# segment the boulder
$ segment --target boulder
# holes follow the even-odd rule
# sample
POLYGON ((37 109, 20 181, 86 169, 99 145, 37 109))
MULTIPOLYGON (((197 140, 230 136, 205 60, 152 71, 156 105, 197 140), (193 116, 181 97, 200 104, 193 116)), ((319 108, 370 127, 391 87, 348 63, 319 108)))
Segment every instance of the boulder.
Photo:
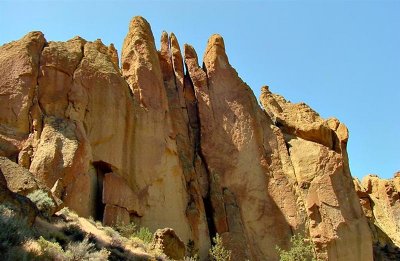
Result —
POLYGON ((38 214, 38 210, 36 206, 26 197, 13 192, 7 187, 7 182, 5 178, 1 169, 0 170, 0 204, 4 204, 10 206, 22 219, 26 221, 28 225, 33 225, 35 219, 38 214))
POLYGON ((161 250, 165 255, 174 260, 183 260, 185 256, 185 252, 186 250, 185 245, 182 241, 176 234, 174 230, 170 228, 165 228, 163 229, 159 229, 155 232, 153 236, 153 240, 151 244, 153 248, 161 250))

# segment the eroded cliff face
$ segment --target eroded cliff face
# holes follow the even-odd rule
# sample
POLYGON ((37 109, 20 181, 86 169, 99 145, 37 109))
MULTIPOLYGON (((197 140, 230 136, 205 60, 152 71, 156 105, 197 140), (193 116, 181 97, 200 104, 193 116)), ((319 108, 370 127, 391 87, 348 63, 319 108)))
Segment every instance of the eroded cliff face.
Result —
POLYGON ((116 50, 113 45, 107 47, 99 40, 90 42, 78 37, 65 42, 48 42, 40 32, 30 33, 20 40, 0 47, 0 156, 5 156, 27 169, 69 207, 85 217, 92 216, 108 224, 135 222, 154 231, 161 227, 171 227, 184 242, 193 241, 202 259, 206 259, 211 239, 216 233, 221 234, 225 246, 233 251, 234 260, 278 260, 276 246, 289 249, 291 235, 302 233, 316 244, 316 257, 326 260, 369 260, 373 258, 371 232, 355 191, 349 169, 346 148, 348 129, 336 119, 325 120, 305 104, 292 104, 263 86, 260 106, 250 88, 241 79, 229 63, 222 37, 218 35, 210 36, 201 67, 195 49, 189 45, 183 45, 183 55, 175 34, 162 33, 160 51, 156 49, 150 26, 142 17, 134 17, 131 22, 122 50, 120 69, 116 50))
POLYGON ((362 181, 355 179, 354 181, 357 193, 364 212, 368 220, 370 228, 372 233, 374 253, 374 260, 400 260, 400 176, 399 172, 395 174, 394 178, 387 180, 378 178, 376 175, 369 175, 364 177, 362 181))

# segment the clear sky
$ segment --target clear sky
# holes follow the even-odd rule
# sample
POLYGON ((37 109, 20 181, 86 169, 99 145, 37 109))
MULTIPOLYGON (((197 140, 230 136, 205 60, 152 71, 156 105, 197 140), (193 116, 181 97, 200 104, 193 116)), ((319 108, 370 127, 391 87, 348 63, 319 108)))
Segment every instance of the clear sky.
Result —
POLYGON ((105 44, 114 43, 120 52, 131 17, 138 15, 144 16, 150 23, 157 43, 163 30, 175 33, 181 45, 188 43, 194 45, 201 59, 208 37, 216 32, 223 36, 230 61, 244 81, 248 83, 258 98, 261 85, 269 85, 272 91, 283 95, 292 102, 304 101, 326 118, 334 116, 347 125, 350 131, 348 149, 352 174, 360 178, 371 172, 385 178, 391 178, 394 172, 400 169, 400 124, 399 115, 400 93, 400 0, 352 1, 213 1, 63 1, 10 1, 0 0, 0 45, 19 38, 30 31, 39 30, 45 34, 47 40, 61 41, 79 35, 88 40, 102 39, 105 44))

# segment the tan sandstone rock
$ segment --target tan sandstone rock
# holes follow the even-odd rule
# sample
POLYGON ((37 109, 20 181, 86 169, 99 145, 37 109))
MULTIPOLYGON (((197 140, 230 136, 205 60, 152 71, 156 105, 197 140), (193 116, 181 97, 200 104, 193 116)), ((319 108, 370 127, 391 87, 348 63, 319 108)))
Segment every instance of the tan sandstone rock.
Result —
MULTIPOLYGON (((171 78, 171 61, 166 57, 163 68, 170 71, 163 74, 150 26, 142 17, 134 17, 130 23, 129 30, 124 42, 122 52, 122 71, 139 105, 135 109, 135 123, 133 141, 133 145, 130 149, 135 156, 131 158, 132 173, 128 178, 133 180, 130 184, 135 186, 135 191, 139 194, 140 201, 144 208, 143 215, 140 219, 140 223, 154 231, 161 226, 166 227, 173 227, 178 235, 186 242, 192 237, 189 221, 186 213, 189 200, 189 196, 187 192, 185 176, 179 156, 174 128, 171 122, 172 115, 169 109, 167 93, 163 78, 167 81, 171 78)), ((164 35, 164 49, 166 39, 164 35)))
MULTIPOLYGON (((221 236, 225 247, 233 251, 234 260, 278 260, 277 246, 288 250, 292 234, 300 233, 315 242, 317 258, 324 260, 372 260, 371 232, 376 234, 373 227, 369 228, 354 188, 349 168, 346 147, 349 136, 346 126, 334 118, 324 120, 305 103, 293 104, 263 87, 260 107, 249 86, 241 80, 229 62, 222 37, 218 35, 210 36, 201 66, 193 46, 184 45, 184 56, 175 34, 162 33, 160 52, 156 48, 150 26, 144 18, 135 16, 130 23, 121 54, 121 69, 119 68, 118 53, 113 45, 106 46, 99 40, 92 42, 76 37, 66 42, 47 42, 41 33, 34 32, 17 41, 0 47, 0 155, 19 163, 9 165, 16 169, 25 168, 68 206, 82 216, 91 216, 108 224, 127 223, 133 221, 154 231, 161 227, 170 227, 181 240, 177 245, 180 259, 186 242, 194 242, 194 248, 199 250, 201 260, 206 260, 211 238, 218 232, 221 236)), ((394 207, 398 201, 396 197, 400 184, 396 177, 388 186, 372 178, 366 185, 357 184, 357 193, 363 200, 361 206, 370 208, 366 215, 389 225, 383 233, 395 238, 396 228, 394 207), (377 218, 376 213, 383 213, 387 210, 391 216, 377 218), (386 204, 381 210, 371 203, 386 204)), ((25 189, 24 177, 14 185, 25 189)), ((29 176, 28 171, 22 171, 25 177, 29 176)))
POLYGON ((186 251, 185 245, 182 241, 175 233, 173 229, 169 228, 165 228, 163 229, 159 229, 155 232, 153 236, 152 247, 156 249, 160 249, 165 255, 174 260, 182 260, 185 256, 185 249, 186 251))
POLYGON ((333 140, 332 131, 327 122, 322 119, 317 113, 304 103, 293 104, 285 100, 282 96, 271 93, 268 87, 264 85, 260 99, 261 103, 268 114, 284 132, 295 135, 304 139, 316 142, 326 146, 331 149, 333 145, 333 140))
POLYGON ((2 170, 0 168, 0 204, 4 204, 10 207, 15 210, 18 215, 30 225, 34 223, 35 219, 38 214, 38 210, 34 204, 30 200, 24 196, 18 194, 11 191, 8 187, 6 179, 3 174, 2 170))
POLYGON ((385 180, 373 175, 368 175, 362 179, 362 185, 368 195, 371 202, 374 221, 391 239, 396 246, 400 247, 400 222, 398 217, 400 216, 400 196, 399 177, 394 177, 393 179, 385 180))
POLYGON ((0 156, 16 157, 20 149, 22 149, 23 141, 27 138, 34 123, 30 117, 29 111, 32 105, 37 82, 39 62, 39 57, 45 43, 44 35, 40 32, 31 32, 19 40, 4 45, 0 47, 0 87, 0 156))

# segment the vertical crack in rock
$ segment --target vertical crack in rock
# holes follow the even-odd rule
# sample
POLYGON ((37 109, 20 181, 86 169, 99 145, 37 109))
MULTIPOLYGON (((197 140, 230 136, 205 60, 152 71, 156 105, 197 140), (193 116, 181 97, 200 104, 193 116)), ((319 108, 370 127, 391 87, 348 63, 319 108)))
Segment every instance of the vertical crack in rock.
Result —
POLYGON ((206 73, 199 67, 197 55, 193 47, 189 45, 185 45, 184 49, 185 63, 187 75, 186 76, 187 88, 193 89, 196 101, 194 109, 197 123, 197 128, 195 132, 195 144, 196 154, 198 155, 205 167, 205 171, 206 179, 203 183, 203 202, 209 231, 210 241, 218 233, 220 234, 228 231, 227 220, 223 199, 222 192, 220 189, 214 173, 210 169, 202 148, 205 143, 203 143, 203 138, 207 138, 203 131, 209 123, 202 124, 202 116, 209 115, 208 112, 212 111, 207 84, 208 81, 206 73))
POLYGON ((178 155, 185 179, 188 198, 186 213, 192 232, 192 239, 195 244, 194 247, 199 249, 201 256, 205 256, 210 245, 208 237, 208 228, 205 216, 205 208, 202 199, 202 195, 201 180, 204 172, 201 160, 197 154, 196 147, 200 144, 197 144, 198 128, 198 120, 195 106, 196 100, 193 88, 189 86, 186 78, 184 74, 183 60, 178 41, 172 32, 169 37, 167 33, 163 32, 161 38, 161 49, 159 53, 161 69, 168 100, 170 114, 174 131, 173 135, 177 146, 178 155))

